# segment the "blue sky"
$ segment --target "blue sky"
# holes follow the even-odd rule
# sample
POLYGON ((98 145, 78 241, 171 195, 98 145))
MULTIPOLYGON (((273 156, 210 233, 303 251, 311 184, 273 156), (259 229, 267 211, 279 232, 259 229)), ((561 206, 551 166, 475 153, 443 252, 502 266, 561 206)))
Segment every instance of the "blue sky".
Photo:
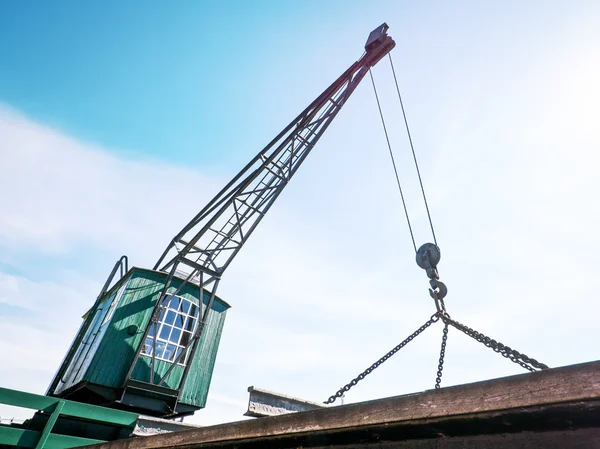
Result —
MULTIPOLYGON (((317 5, 323 16, 336 14, 339 5, 328 5, 270 2, 182 2, 177 5, 110 2, 92 5, 66 1, 35 7, 17 2, 3 6, 5 12, 0 20, 3 36, 0 54, 3 66, 0 81, 3 85, 2 100, 35 117, 50 123, 75 135, 116 149, 126 155, 133 154, 187 162, 213 162, 222 151, 207 151, 206 148, 222 149, 240 145, 244 141, 231 138, 230 126, 235 124, 236 134, 252 135, 252 128, 244 123, 245 116, 260 113, 267 105, 260 100, 270 89, 263 71, 274 69, 280 60, 297 60, 299 73, 312 66, 316 55, 310 50, 319 44, 320 28, 336 26, 314 18, 317 5), (165 123, 160 127, 148 125, 157 122, 165 123), (312 16, 312 23, 307 27, 306 20, 312 16)), ((301 75, 291 70, 284 77, 292 82, 301 75)))
MULTIPOLYGON (((87 3, 62 1, 49 3, 4 2, 0 7, 0 203, 0 350, 11 362, 0 367, 0 385, 42 393, 115 260, 127 253, 135 266, 151 267, 171 237, 268 141, 361 54, 368 32, 385 20, 397 45, 393 55, 443 255, 440 272, 449 289, 448 303, 454 317, 554 367, 598 358, 589 342, 598 340, 597 304, 589 299, 599 241, 600 214, 597 207, 599 147, 600 9, 597 2, 358 2, 207 2, 87 3), (39 341, 54 342, 40 351, 39 341)), ((315 400, 323 399, 419 326, 433 313, 424 273, 416 268, 369 80, 357 90, 226 274, 219 291, 231 305, 207 408, 194 418, 203 423, 240 419, 249 384, 315 400)), ((432 388, 441 334, 439 329, 423 335, 348 395, 348 402, 432 388)), ((382 64, 374 69, 419 245, 430 238, 389 68, 382 64)), ((444 385, 448 385, 519 373, 519 368, 451 331, 444 385)))
POLYGON ((470 76, 467 70, 481 54, 492 54, 488 69, 511 70, 502 64, 506 51, 529 59, 528 50, 545 51, 572 15, 591 7, 580 2, 567 8, 561 3, 529 3, 525 6, 518 2, 489 5, 465 2, 451 5, 444 2, 378 2, 367 5, 358 1, 302 2, 179 2, 175 5, 157 2, 141 5, 134 2, 104 2, 90 5, 75 1, 58 1, 34 6, 16 1, 2 5, 0 56, 1 100, 21 111, 84 140, 92 141, 128 157, 153 157, 184 163, 220 163, 222 156, 238 149, 245 158, 247 145, 254 149, 256 140, 275 133, 289 117, 279 111, 294 112, 345 67, 364 39, 364 31, 387 19, 395 30, 400 70, 424 63, 429 72, 420 74, 420 85, 410 89, 423 97, 420 87, 434 92, 441 81, 431 76, 438 71, 448 71, 447 76, 470 76), (456 73, 458 61, 462 72, 456 73), (555 36, 545 31, 556 30, 555 36))

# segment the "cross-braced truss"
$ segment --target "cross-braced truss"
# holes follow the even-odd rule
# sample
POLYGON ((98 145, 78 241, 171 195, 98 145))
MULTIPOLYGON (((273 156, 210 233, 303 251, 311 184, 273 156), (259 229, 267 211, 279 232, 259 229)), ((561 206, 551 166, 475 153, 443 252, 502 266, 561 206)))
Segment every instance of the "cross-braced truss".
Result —
MULTIPOLYGON (((194 335, 176 363, 185 357, 184 352, 189 351, 188 359, 192 358, 215 295, 221 276, 283 190, 368 71, 396 45, 387 34, 388 25, 384 24, 370 34, 363 56, 349 68, 246 165, 172 240, 153 269, 168 273, 169 277, 157 305, 124 385, 125 389, 147 336, 160 317, 161 305, 167 296, 177 294, 184 284, 177 289, 171 288, 171 282, 175 276, 197 285, 200 290, 200 299, 207 293, 210 298, 206 307, 200 314, 194 335)), ((160 385, 170 373, 170 369, 157 383, 152 377, 149 382, 160 385)), ((180 383, 180 387, 184 384, 190 364, 188 363, 180 383)), ((153 372, 155 358, 153 354, 151 372, 153 372)))

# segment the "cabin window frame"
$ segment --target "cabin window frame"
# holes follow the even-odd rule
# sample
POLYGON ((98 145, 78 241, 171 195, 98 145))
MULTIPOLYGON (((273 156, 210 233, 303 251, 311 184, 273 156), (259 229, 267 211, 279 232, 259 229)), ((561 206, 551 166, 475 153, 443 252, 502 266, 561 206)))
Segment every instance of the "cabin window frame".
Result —
MULTIPOLYGON (((152 346, 154 338, 154 333, 156 330, 156 360, 164 361, 172 364, 189 342, 196 328, 200 314, 200 308, 193 300, 181 296, 173 295, 168 295, 163 302, 162 311, 156 326, 152 324, 148 335, 143 343, 142 354, 147 357, 152 357, 152 346)), ((183 366, 187 364, 190 353, 186 351, 183 357, 177 364, 183 366)))

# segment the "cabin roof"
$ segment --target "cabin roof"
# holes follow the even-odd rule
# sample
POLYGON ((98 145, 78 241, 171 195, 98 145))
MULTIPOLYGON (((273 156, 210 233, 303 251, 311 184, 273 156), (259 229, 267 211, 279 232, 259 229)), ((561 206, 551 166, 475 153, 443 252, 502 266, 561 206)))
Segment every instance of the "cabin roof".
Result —
MULTIPOLYGON (((112 294, 117 289, 121 286, 123 281, 130 276, 135 272, 140 272, 155 273, 163 275, 166 277, 168 274, 162 271, 154 270, 133 266, 125 273, 121 279, 120 279, 111 287, 98 298, 94 303, 91 308, 86 311, 82 317, 85 319, 89 313, 93 311, 96 306, 98 301, 112 294)), ((215 294, 215 298, 227 308, 231 308, 230 304, 219 296, 215 294)), ((174 277, 181 281, 186 280, 176 275, 174 277)))

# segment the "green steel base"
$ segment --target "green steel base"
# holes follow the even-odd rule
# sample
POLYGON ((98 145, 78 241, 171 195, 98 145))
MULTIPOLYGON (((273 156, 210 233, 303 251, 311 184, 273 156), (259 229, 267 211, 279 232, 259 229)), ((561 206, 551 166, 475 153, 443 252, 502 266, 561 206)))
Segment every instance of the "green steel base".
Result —
POLYGON ((70 448, 87 445, 130 436, 137 422, 138 415, 134 413, 60 399, 4 388, 0 388, 0 403, 7 405, 36 410, 34 417, 20 425, 0 425, 0 448, 15 448, 56 449, 70 448))

